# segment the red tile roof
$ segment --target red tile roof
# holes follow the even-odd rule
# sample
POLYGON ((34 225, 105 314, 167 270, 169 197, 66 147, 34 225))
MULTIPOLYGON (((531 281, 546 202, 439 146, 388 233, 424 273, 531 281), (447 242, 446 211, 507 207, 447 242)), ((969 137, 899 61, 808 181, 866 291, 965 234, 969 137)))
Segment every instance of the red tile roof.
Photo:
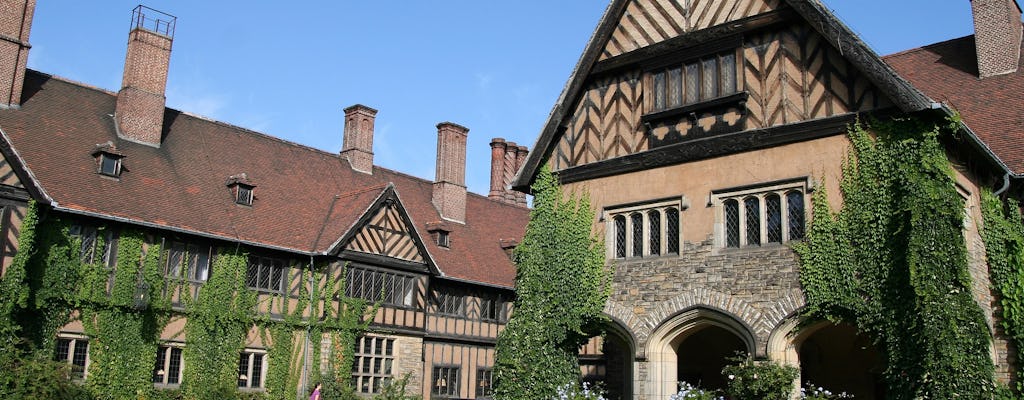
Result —
POLYGON ((959 112, 966 124, 1015 175, 1024 174, 1024 64, 1014 73, 979 79, 978 74, 974 36, 968 36, 906 51, 883 57, 897 72, 932 99, 946 104, 959 112))
POLYGON ((426 236, 426 224, 442 220, 431 202, 433 182, 375 166, 372 176, 354 171, 337 155, 226 124, 168 109, 165 114, 163 141, 159 149, 117 138, 111 114, 115 108, 115 94, 31 71, 26 78, 24 101, 20 109, 0 111, 0 129, 43 191, 60 209, 89 214, 307 254, 322 254, 344 234, 391 182, 440 272, 449 278, 512 287, 516 271, 498 241, 523 238, 529 210, 468 194, 466 224, 448 223, 452 227, 450 248, 439 247, 426 236), (123 158, 124 172, 119 180, 99 175, 93 153, 97 145, 111 141, 123 158), (256 189, 253 207, 235 205, 227 180, 244 172, 256 189))

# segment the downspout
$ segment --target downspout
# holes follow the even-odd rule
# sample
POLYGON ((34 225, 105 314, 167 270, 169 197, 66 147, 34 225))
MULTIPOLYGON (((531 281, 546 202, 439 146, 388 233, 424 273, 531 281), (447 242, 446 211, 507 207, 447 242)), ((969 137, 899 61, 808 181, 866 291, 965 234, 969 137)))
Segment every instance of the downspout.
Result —
POLYGON ((1010 178, 1010 173, 1008 172, 1004 174, 1003 179, 1003 184, 1001 188, 995 192, 992 194, 997 197, 1004 192, 1009 188, 1010 178))

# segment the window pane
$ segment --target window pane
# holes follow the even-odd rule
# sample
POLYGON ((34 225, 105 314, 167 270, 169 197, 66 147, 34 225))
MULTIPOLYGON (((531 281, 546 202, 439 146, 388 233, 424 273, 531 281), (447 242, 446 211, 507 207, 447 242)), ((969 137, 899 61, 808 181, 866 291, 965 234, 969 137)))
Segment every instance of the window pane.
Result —
POLYGON ((739 239, 739 210, 738 201, 730 199, 724 202, 725 223, 726 239, 726 247, 739 247, 740 240, 739 239))
POLYGON ((274 260, 270 270, 271 275, 269 283, 266 289, 277 291, 282 291, 284 287, 284 274, 285 268, 284 263, 280 260, 274 260))
POLYGON ((72 366, 72 378, 77 379, 83 379, 85 375, 85 369, 88 350, 88 341, 80 339, 73 341, 74 347, 73 354, 71 362, 72 366))
POLYGON ((253 358, 252 375, 250 382, 250 388, 256 388, 261 387, 262 383, 263 354, 253 354, 253 358))
POLYGON ((760 245, 760 201, 755 197, 750 197, 744 200, 745 209, 746 235, 747 245, 760 245))
POLYGON ((257 287, 263 289, 270 287, 270 280, 271 276, 270 272, 271 266, 267 259, 260 259, 260 262, 258 270, 258 274, 257 287))
POLYGON ((661 223, 660 212, 656 210, 652 210, 648 214, 649 223, 648 224, 650 254, 659 256, 661 248, 661 223))
POLYGON ((167 378, 167 384, 176 384, 180 383, 181 367, 181 360, 182 350, 173 346, 170 350, 170 359, 167 378))
POLYGON ((665 72, 654 73, 653 82, 654 89, 653 94, 654 104, 653 106, 655 110, 661 110, 665 108, 666 104, 665 96, 666 98, 665 72))
POLYGON ((67 362, 68 360, 70 350, 71 340, 67 339, 59 338, 57 341, 57 348, 56 348, 54 360, 57 361, 67 362))
POLYGON ((643 255, 643 228, 642 215, 638 213, 633 213, 630 217, 632 232, 632 257, 638 257, 643 255))
POLYGON ((168 253, 167 276, 176 277, 181 277, 181 267, 185 251, 183 243, 172 243, 168 253))
POLYGON ((247 354, 244 353, 240 354, 238 371, 239 373, 238 387, 247 387, 249 366, 249 358, 247 354))
POLYGON ((668 95, 667 107, 675 107, 682 104, 682 68, 675 68, 668 71, 668 95))
POLYGON ((677 209, 673 208, 666 209, 666 250, 667 254, 679 254, 679 214, 677 209))
POLYGON ((685 66, 685 84, 684 91, 686 96, 684 102, 688 104, 695 103, 700 100, 700 69, 698 63, 691 63, 686 65, 685 66))
POLYGON ((624 258, 626 255, 626 230, 625 217, 620 215, 615 217, 614 216, 615 237, 614 243, 615 247, 615 258, 624 258))
POLYGON ((805 231, 805 221, 804 200, 803 193, 797 191, 793 191, 786 194, 788 220, 789 240, 796 240, 803 239, 805 231))
POLYGON ((775 194, 769 194, 765 198, 767 243, 782 243, 782 226, 781 203, 781 199, 779 195, 775 194))
POLYGON ((111 176, 118 176, 118 171, 119 159, 106 154, 101 154, 101 168, 100 173, 111 176))
POLYGON ((164 369, 164 365, 166 361, 166 357, 167 347, 159 346, 156 356, 156 360, 154 364, 152 379, 152 383, 164 383, 164 377, 166 376, 166 372, 164 369))
POLYGON ((707 100, 718 96, 718 81, 717 58, 711 58, 702 61, 702 75, 701 80, 702 84, 701 95, 701 100, 707 100))
POLYGON ((721 62, 721 73, 722 83, 721 94, 730 94, 738 91, 737 86, 735 53, 730 52, 722 55, 720 60, 721 62))
POLYGON ((194 268, 193 279, 199 281, 206 281, 209 276, 209 269, 210 263, 209 252, 209 248, 204 246, 197 246, 195 249, 196 252, 193 256, 195 261, 194 264, 194 268))
POLYGON ((254 258, 250 258, 250 262, 247 268, 246 285, 251 288, 256 288, 258 277, 258 270, 259 268, 258 259, 254 258))

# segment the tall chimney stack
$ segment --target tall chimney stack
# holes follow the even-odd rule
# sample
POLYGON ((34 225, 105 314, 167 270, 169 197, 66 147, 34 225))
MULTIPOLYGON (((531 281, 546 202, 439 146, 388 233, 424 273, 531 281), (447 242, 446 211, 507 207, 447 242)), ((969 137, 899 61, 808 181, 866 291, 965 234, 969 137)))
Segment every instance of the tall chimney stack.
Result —
POLYGON ((0 108, 16 108, 20 106, 22 90, 30 45, 28 41, 36 0, 5 0, 0 3, 0 108))
POLYGON ((444 219, 465 224, 467 190, 465 183, 466 157, 466 148, 468 128, 449 122, 443 122, 437 125, 438 135, 436 173, 432 196, 432 203, 444 219))
POLYGON ((528 149, 524 146, 519 146, 512 142, 507 142, 502 138, 493 138, 490 144, 492 150, 491 157, 491 175, 489 199, 526 207, 526 194, 511 189, 510 185, 516 174, 528 155, 528 149))
POLYGON ((1016 72, 1019 65, 1022 35, 1021 9, 1015 0, 971 0, 979 74, 980 78, 1016 72))
POLYGON ((140 5, 133 10, 133 20, 129 38, 124 70, 122 86, 118 93, 115 112, 119 135, 124 139, 157 147, 160 147, 165 105, 165 92, 176 17, 140 5))
POLYGON ((375 116, 378 110, 359 104, 357 104, 344 109, 345 115, 343 145, 340 155, 348 160, 352 169, 363 173, 372 174, 373 162, 373 140, 375 116))

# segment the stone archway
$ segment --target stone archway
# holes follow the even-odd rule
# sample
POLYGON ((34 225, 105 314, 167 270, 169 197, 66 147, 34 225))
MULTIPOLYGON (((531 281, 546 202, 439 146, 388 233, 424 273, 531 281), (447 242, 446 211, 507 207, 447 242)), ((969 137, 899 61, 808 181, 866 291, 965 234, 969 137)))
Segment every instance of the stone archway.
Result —
POLYGON ((881 380, 881 374, 884 368, 884 361, 867 337, 859 333, 854 326, 846 323, 835 324, 828 321, 821 321, 801 327, 800 318, 792 317, 778 327, 769 340, 769 353, 771 358, 799 368, 801 372, 799 385, 809 382, 827 389, 835 393, 844 392, 854 395, 856 399, 885 399, 884 386, 881 380))
POLYGON ((590 342, 581 349, 580 360, 581 372, 583 380, 592 383, 599 383, 606 391, 605 399, 614 400, 627 400, 633 398, 635 341, 632 336, 620 322, 612 318, 606 326, 604 335, 591 338, 590 342))
POLYGON ((664 322, 659 328, 653 331, 647 343, 648 368, 645 390, 648 399, 666 398, 675 393, 680 380, 695 381, 705 387, 718 387, 725 384, 720 375, 721 367, 727 363, 726 358, 733 356, 736 351, 750 353, 754 351, 756 341, 751 329, 736 317, 723 311, 702 307, 695 307, 680 313, 664 322))

